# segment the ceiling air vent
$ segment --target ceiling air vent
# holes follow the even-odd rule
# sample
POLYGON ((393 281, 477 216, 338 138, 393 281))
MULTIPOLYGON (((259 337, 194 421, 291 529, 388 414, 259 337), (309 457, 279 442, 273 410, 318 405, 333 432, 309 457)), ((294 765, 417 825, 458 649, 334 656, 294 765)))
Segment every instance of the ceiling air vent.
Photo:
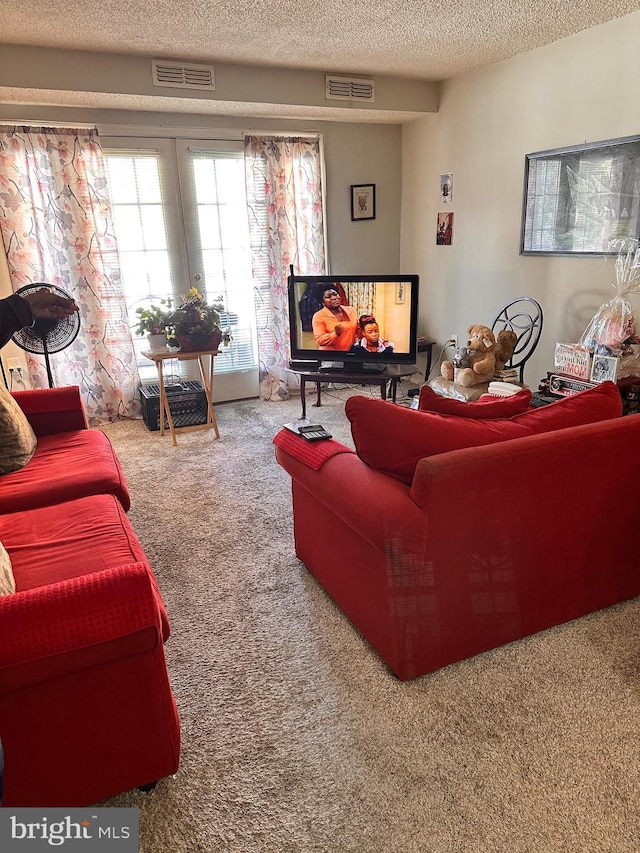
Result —
POLYGON ((346 77, 331 75, 326 75, 325 82, 325 98, 329 100, 374 101, 375 84, 373 79, 357 78, 346 77))
POLYGON ((152 60, 153 86, 167 87, 196 90, 215 90, 214 66, 190 63, 152 60))

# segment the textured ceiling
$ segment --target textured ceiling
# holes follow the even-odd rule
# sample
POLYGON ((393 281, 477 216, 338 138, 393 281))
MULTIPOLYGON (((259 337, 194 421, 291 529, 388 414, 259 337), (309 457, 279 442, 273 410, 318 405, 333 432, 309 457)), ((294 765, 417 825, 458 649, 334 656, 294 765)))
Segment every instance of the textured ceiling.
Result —
POLYGON ((392 75, 433 81, 446 79, 551 42, 639 9, 639 0, 454 0, 270 0, 153 0, 149 2, 122 0, 66 0, 61 4, 37 0, 0 0, 0 42, 196 60, 222 61, 287 68, 305 68, 343 73, 392 75))
MULTIPOLYGON (((300 69, 347 74, 411 78, 415 80, 442 81, 550 43, 640 9, 640 0, 448 0, 273 0, 67 0, 62 4, 33 0, 0 0, 0 43, 31 46, 147 56, 155 58, 226 63, 282 69, 300 69)), ((0 102, 10 105, 60 106, 184 113, 187 101, 178 98, 132 94, 47 89, 11 88, 0 81, 0 102)), ((188 112, 213 115, 250 115, 254 117, 396 122, 409 121, 423 113, 377 110, 343 110, 337 106, 296 107, 279 104, 188 99, 188 112)))

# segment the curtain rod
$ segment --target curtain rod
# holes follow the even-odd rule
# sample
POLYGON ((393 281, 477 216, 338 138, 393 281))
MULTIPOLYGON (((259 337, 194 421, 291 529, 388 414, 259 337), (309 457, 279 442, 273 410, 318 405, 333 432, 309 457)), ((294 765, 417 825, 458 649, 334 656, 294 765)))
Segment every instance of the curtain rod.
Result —
POLYGON ((254 130, 246 130, 242 131, 242 136, 268 136, 291 137, 312 138, 316 138, 323 135, 323 131, 315 131, 297 132, 293 130, 281 130, 258 129, 254 130))
POLYGON ((0 125, 10 125, 34 127, 67 128, 73 128, 79 130, 98 130, 95 124, 88 125, 71 122, 34 121, 33 119, 27 120, 12 119, 4 120, 0 120, 0 125))

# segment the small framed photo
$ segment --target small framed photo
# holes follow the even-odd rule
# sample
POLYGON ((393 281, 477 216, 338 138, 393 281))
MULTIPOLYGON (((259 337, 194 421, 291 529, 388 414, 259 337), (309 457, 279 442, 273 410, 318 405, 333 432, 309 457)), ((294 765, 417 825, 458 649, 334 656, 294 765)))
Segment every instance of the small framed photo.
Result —
POLYGON ((396 288, 396 293, 395 304, 405 304, 405 282, 398 282, 396 288))
POLYGON ((619 366, 619 358, 615 357, 595 354, 593 360, 591 371, 590 381, 596 383, 600 383, 608 380, 613 382, 617 381, 619 366))
POLYGON ((453 200, 453 176, 451 172, 440 176, 440 181, 441 203, 444 204, 450 204, 453 200))
POLYGON ((376 219, 376 191, 375 184, 364 184, 362 185, 351 185, 351 221, 376 219))
POLYGON ((452 245, 453 235, 453 228, 454 216, 453 212, 442 212, 438 214, 437 220, 436 243, 438 245, 452 245))

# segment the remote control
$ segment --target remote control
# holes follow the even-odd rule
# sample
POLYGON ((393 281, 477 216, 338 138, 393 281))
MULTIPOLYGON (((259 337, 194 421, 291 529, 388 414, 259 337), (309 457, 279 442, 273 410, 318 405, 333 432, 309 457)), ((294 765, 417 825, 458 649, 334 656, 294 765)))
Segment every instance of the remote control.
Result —
POLYGON ((332 438, 332 435, 320 425, 305 425, 299 427, 299 434, 308 441, 315 441, 332 438))

